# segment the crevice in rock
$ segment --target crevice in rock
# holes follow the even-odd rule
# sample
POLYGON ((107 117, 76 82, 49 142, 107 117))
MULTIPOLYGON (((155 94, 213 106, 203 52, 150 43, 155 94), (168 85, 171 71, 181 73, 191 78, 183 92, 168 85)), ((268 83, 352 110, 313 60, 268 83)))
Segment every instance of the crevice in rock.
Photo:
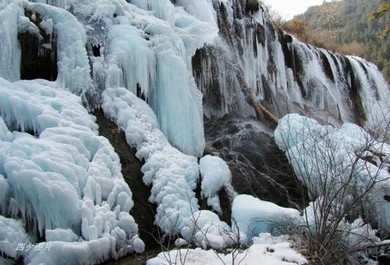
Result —
POLYGON ((197 198, 200 209, 201 210, 211 210, 212 212, 212 208, 207 204, 207 198, 205 198, 202 194, 201 184, 201 180, 199 177, 197 184, 196 189, 194 190, 196 198, 197 198))
POLYGON ((136 93, 137 97, 142 99, 143 100, 147 103, 148 103, 148 98, 146 98, 146 97, 142 89, 142 88, 138 82, 136 85, 136 93))
POLYGON ((92 45, 91 50, 92 48, 92 53, 94 57, 100 57, 101 55, 101 49, 100 45, 96 44, 98 45, 92 45))
POLYGON ((220 200, 220 205, 222 210, 222 214, 220 215, 220 219, 225 222, 230 226, 232 225, 231 217, 232 215, 231 206, 232 208, 232 199, 229 195, 228 191, 225 188, 221 190, 218 195, 220 200))
POLYGON ((93 113, 97 119, 96 122, 99 126, 99 134, 107 138, 119 156, 122 166, 121 171, 126 182, 129 186, 133 194, 134 205, 131 211, 131 214, 134 218, 138 226, 140 238, 143 240, 146 246, 146 250, 154 248, 159 245, 158 240, 160 240, 159 236, 158 229, 153 223, 156 211, 156 205, 149 203, 149 199, 151 192, 150 188, 143 183, 142 179, 143 175, 141 169, 143 163, 136 158, 134 149, 130 147, 126 141, 125 133, 116 126, 116 124, 105 117, 103 111, 100 109, 96 109, 93 113))
MULTIPOLYGON (((41 20, 38 14, 34 14, 35 19, 31 19, 39 29, 42 39, 40 39, 35 35, 28 32, 19 33, 18 38, 21 49, 21 67, 20 71, 21 75, 21 79, 31 80, 32 79, 45 79, 51 81, 57 80, 58 71, 57 60, 57 39, 56 34, 49 35, 41 28, 39 24, 41 20)), ((32 13, 26 13, 26 16, 31 17, 32 13)))

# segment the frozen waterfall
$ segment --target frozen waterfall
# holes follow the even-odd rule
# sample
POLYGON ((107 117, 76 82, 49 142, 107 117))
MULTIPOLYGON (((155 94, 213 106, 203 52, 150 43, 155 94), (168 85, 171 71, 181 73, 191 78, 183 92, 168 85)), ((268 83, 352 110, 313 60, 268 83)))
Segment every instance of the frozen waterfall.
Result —
MULTIPOLYGON (((269 153, 278 151, 273 139, 275 126, 255 111, 247 95, 280 118, 292 112, 302 114, 333 125, 352 122, 368 129, 388 126, 390 117, 389 86, 376 66, 358 57, 337 54, 305 44, 275 27, 265 18, 261 5, 252 0, 0 0, 0 254, 13 259, 23 258, 26 264, 95 264, 145 251, 145 244, 138 234, 138 226, 131 212, 135 190, 125 182, 119 157, 110 142, 99 134, 96 119, 90 112, 99 108, 125 134, 126 140, 142 163, 143 182, 150 188, 149 202, 156 205, 154 224, 165 235, 177 239, 176 245, 191 244, 203 248, 224 249, 230 246, 254 243, 253 249, 265 249, 270 245, 276 245, 304 264, 305 259, 295 253, 284 240, 262 234, 275 222, 285 219, 300 220, 299 214, 287 188, 275 180, 269 173, 260 171, 268 160, 276 167, 285 161, 277 157, 269 160, 269 153), (232 185, 239 178, 244 179, 248 176, 256 178, 257 182, 250 182, 250 189, 262 188, 255 196, 275 191, 280 199, 288 198, 284 207, 246 195, 237 195, 232 185), (226 191, 226 202, 220 199, 220 191, 226 191)), ((376 206, 375 212, 386 212, 377 222, 384 228, 389 230, 387 207, 376 206)), ((331 130, 307 118, 319 132, 331 130)), ((284 152, 294 152, 291 146, 283 146, 279 145, 284 152)), ((346 124, 343 129, 359 130, 346 124)), ((302 179, 308 176, 296 174, 302 179)))

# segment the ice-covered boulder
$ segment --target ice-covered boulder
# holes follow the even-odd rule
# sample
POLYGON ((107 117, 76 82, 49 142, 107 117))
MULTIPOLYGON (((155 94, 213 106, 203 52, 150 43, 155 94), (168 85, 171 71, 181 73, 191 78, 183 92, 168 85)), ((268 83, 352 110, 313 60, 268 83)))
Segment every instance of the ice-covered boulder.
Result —
POLYGON ((235 197, 232 207, 232 228, 246 235, 248 242, 255 236, 257 236, 261 233, 269 232, 273 230, 272 232, 277 232, 289 226, 300 223, 301 219, 299 211, 295 209, 281 207, 273 203, 267 201, 263 201, 250 195, 241 194, 235 197))

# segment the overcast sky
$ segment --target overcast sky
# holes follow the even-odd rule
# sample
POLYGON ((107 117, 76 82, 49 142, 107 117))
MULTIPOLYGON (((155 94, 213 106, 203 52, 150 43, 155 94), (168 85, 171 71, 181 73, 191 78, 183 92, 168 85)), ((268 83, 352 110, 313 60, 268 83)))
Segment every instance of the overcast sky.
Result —
POLYGON ((275 11, 281 15, 285 20, 290 19, 295 15, 303 13, 310 6, 323 4, 323 0, 263 0, 263 2, 272 7, 270 8, 275 11))

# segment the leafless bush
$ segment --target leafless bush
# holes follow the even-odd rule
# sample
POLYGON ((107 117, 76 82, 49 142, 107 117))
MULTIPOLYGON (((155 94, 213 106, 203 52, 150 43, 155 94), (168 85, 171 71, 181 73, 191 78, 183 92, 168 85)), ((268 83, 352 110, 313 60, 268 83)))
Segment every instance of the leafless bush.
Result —
MULTIPOLYGON (((316 126, 308 126, 301 130, 289 125, 287 131, 283 138, 287 156, 303 186, 307 187, 309 199, 312 201, 303 213, 303 224, 296 226, 290 226, 290 234, 297 234, 297 240, 314 264, 351 264, 355 253, 353 244, 351 244, 350 236, 357 236, 353 230, 348 228, 349 223, 360 216, 368 222, 372 220, 370 214, 378 205, 380 198, 374 194, 380 192, 384 185, 389 186, 387 170, 390 166, 389 156, 385 152, 384 147, 387 143, 374 140, 365 130, 357 131, 357 138, 347 140, 331 136, 338 133, 331 129, 316 132, 316 126), (303 141, 292 143, 293 139, 289 139, 292 133, 303 141), (351 142, 346 144, 343 140, 351 142)), ((373 233, 362 233, 360 242, 375 240, 373 233)))

